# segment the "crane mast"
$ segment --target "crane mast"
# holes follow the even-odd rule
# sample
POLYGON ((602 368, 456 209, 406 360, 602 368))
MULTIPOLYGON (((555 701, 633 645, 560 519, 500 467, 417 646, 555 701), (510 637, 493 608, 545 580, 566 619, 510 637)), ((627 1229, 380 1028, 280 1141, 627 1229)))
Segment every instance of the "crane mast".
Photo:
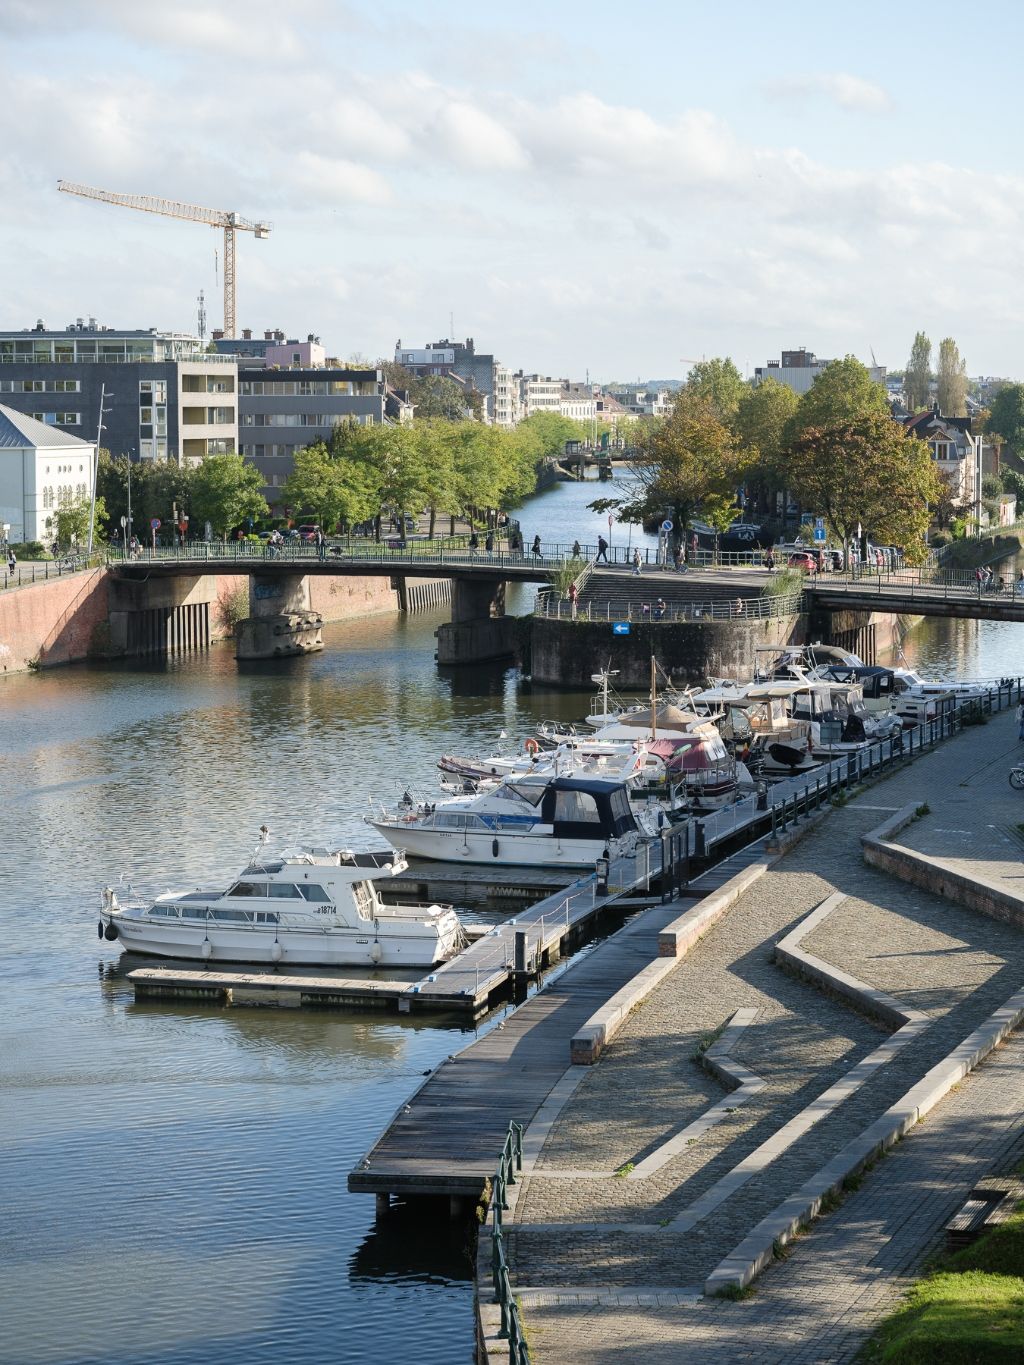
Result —
POLYGON ((236 290, 235 237, 236 231, 250 231, 258 238, 268 238, 272 224, 245 219, 238 213, 145 195, 128 194, 104 190, 61 180, 57 182, 59 191, 145 212, 196 222, 223 229, 224 237, 224 333, 230 339, 236 335, 236 290))

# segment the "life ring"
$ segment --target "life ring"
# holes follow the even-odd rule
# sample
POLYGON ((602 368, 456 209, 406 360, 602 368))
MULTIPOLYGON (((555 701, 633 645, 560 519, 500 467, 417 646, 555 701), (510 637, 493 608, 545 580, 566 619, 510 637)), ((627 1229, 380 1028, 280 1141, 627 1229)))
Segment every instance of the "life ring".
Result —
POLYGON ((525 745, 525 751, 532 756, 538 754, 540 747, 538 741, 531 737, 526 740, 525 745))

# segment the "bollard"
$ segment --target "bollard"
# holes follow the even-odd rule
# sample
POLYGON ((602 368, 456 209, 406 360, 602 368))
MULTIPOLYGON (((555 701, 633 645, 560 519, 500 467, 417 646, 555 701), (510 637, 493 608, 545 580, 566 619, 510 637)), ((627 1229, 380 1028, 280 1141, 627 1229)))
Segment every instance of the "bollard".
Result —
POLYGON ((528 935, 526 931, 517 929, 514 933, 514 971, 518 974, 525 974, 528 970, 528 935))
POLYGON ((597 858, 595 867, 596 877, 595 895, 608 896, 609 885, 610 859, 607 850, 602 857, 597 858))
POLYGON ((702 858, 706 856, 706 844, 704 823, 701 819, 695 822, 694 831, 694 858, 702 858))

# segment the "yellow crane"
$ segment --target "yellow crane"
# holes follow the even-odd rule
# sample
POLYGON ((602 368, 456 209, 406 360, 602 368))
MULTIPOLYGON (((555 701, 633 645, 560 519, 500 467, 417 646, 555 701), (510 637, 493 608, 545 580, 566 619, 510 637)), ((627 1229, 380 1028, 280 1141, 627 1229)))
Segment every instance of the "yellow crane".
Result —
POLYGON ((227 338, 234 338, 236 333, 235 231, 250 231, 258 238, 268 238, 272 225, 265 222, 253 222, 234 212, 208 208, 152 196, 118 193, 58 180, 59 191, 133 209, 200 223, 222 228, 224 232, 224 331, 227 338))

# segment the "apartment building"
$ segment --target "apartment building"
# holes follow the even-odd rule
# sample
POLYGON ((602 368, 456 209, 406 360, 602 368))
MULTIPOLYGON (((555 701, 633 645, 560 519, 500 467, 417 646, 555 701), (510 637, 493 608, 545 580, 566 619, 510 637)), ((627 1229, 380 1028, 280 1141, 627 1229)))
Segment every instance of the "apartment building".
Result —
MULTIPOLYGON (((817 358, 815 354, 804 348, 781 352, 780 361, 769 360, 766 366, 754 368, 754 385, 760 384, 768 377, 788 387, 799 395, 808 391, 817 377, 832 361, 817 358)), ((877 383, 886 385, 886 367, 874 365, 868 368, 870 376, 877 383)))
POLYGON ((521 372, 518 375, 520 391, 520 404, 522 417, 526 419, 538 412, 548 412, 561 413, 562 395, 562 380, 536 374, 526 375, 521 372))
POLYGON ((615 397, 633 417, 666 417, 671 409, 674 396, 670 389, 647 389, 638 387, 617 391, 615 397))
POLYGON ((514 427, 522 417, 521 408, 520 389, 518 377, 510 368, 496 363, 494 367, 494 386, 491 419, 497 426, 514 427))
POLYGON ((40 320, 33 329, 0 332, 0 401, 35 420, 79 438, 95 441, 103 402, 102 446, 136 460, 197 460, 207 455, 237 451, 237 363, 233 357, 203 352, 199 340, 191 335, 150 330, 122 330, 99 325, 94 318, 80 319, 63 330, 52 331, 40 320))
MULTIPOLYGON (((491 353, 476 353, 474 339, 470 337, 463 342, 455 342, 446 338, 420 349, 403 347, 400 339, 396 344, 394 360, 419 378, 429 375, 450 376, 461 382, 466 389, 476 389, 484 398, 484 417, 491 422, 499 420, 496 416, 495 389, 497 371, 503 368, 491 353)), ((502 401, 503 412, 508 410, 507 394, 502 401)))
POLYGON ((562 380, 561 384, 560 407, 561 415, 580 422, 591 423, 596 417, 598 409, 595 386, 562 380))

